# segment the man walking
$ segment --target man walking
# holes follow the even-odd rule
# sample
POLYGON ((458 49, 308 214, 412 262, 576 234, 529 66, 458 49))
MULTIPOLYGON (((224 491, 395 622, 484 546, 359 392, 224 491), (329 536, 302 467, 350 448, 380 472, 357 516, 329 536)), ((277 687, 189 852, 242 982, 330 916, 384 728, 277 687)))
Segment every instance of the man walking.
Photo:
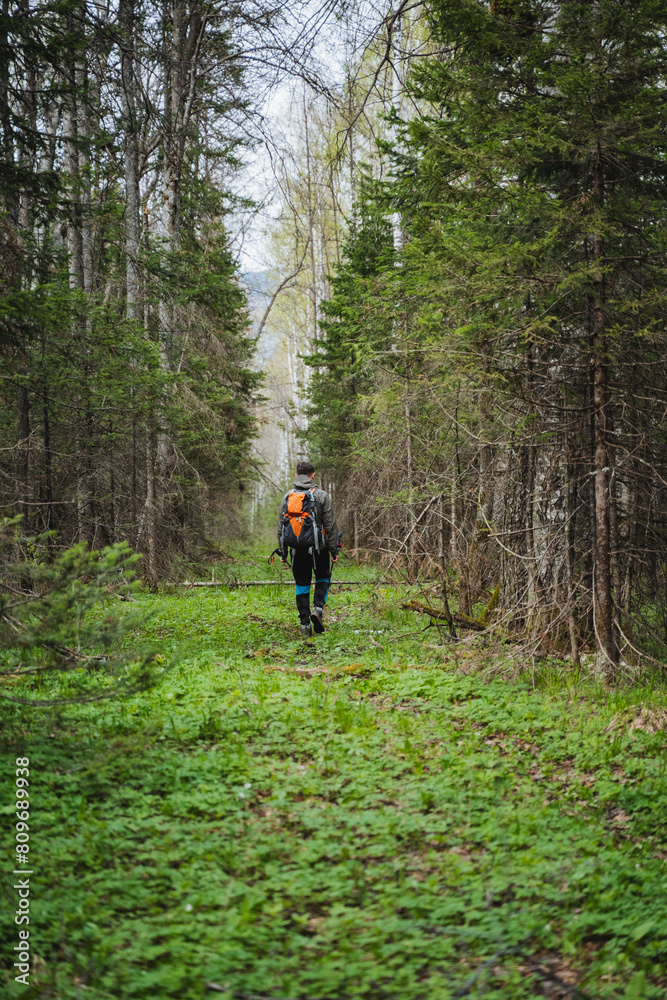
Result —
POLYGON ((338 531, 330 496, 324 491, 314 485, 315 468, 310 462, 302 461, 297 464, 294 488, 287 493, 282 500, 278 522, 278 547, 282 563, 287 560, 287 549, 291 549, 293 574, 296 586, 296 605, 300 620, 302 636, 312 636, 313 630, 318 634, 324 632, 323 615, 331 576, 332 564, 338 560, 338 531), (314 604, 312 614, 310 610, 310 589, 313 569, 315 573, 314 604))

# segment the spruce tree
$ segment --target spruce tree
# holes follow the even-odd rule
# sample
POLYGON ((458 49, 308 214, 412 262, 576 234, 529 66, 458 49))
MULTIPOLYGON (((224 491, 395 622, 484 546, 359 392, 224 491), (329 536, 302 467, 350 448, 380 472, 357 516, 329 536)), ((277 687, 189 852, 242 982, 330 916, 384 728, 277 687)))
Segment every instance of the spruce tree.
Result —
POLYGON ((483 3, 444 1, 431 4, 433 29, 446 50, 442 58, 425 62, 413 75, 413 94, 431 105, 434 113, 404 127, 405 154, 397 157, 402 204, 414 238, 404 252, 448 312, 455 300, 454 321, 472 353, 501 372, 507 386, 543 418, 563 385, 572 409, 578 409, 588 452, 579 456, 579 473, 593 479, 592 575, 593 629, 603 662, 612 669, 619 656, 618 616, 614 611, 613 561, 612 524, 616 513, 610 487, 617 455, 631 450, 646 426, 646 409, 635 406, 627 375, 639 357, 649 388, 664 367, 655 352, 663 342, 664 277, 667 127, 664 85, 666 5, 658 3, 483 3))
MULTIPOLYGON (((367 302, 369 315, 385 316, 392 303, 407 319, 392 325, 393 345, 409 345, 415 383, 426 373, 423 390, 406 412, 415 436, 435 444, 438 413, 452 422, 454 438, 439 440, 448 453, 439 468, 441 488, 452 493, 448 524, 469 555, 500 576, 501 607, 545 649, 567 630, 574 660, 581 642, 596 645, 600 669, 613 673, 620 656, 636 654, 637 611, 659 600, 665 510, 664 410, 666 401, 664 316, 667 188, 665 172, 667 145, 665 76, 667 5, 662 3, 433 0, 428 6, 435 55, 415 64, 408 86, 418 112, 408 123, 393 115, 397 138, 387 149, 394 180, 377 191, 374 204, 387 220, 398 211, 402 241, 396 264, 367 302)), ((348 300, 335 293, 337 314, 358 308, 359 295, 348 275, 348 300)), ((421 456, 425 477, 440 462, 435 448, 430 464, 421 456)))

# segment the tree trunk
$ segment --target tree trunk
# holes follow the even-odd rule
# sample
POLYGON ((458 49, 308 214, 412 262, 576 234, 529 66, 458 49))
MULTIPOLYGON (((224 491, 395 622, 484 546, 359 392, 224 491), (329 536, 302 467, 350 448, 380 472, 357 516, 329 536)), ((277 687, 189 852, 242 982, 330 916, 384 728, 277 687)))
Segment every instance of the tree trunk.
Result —
MULTIPOLYGON (((593 237, 593 251, 595 259, 594 295, 592 305, 592 345, 594 448, 595 555, 594 564, 595 627, 598 653, 598 669, 605 673, 613 673, 618 657, 614 632, 611 569, 609 475, 611 467, 608 430, 610 415, 609 385, 606 358, 605 280, 604 271, 604 237, 597 231, 593 237)), ((598 145, 597 158, 594 170, 593 197, 598 209, 604 205, 604 173, 601 150, 598 145)))
MULTIPOLYGON (((10 5, 8 0, 2 0, 2 15, 0 21, 0 127, 2 138, 1 142, 2 152, 5 164, 13 164, 15 159, 14 138, 14 130, 12 120, 12 97, 10 89, 10 60, 8 56, 10 44, 8 27, 11 23, 10 5)), ((0 207, 8 214, 9 221, 13 228, 17 227, 19 205, 13 185, 6 185, 5 190, 4 204, 0 207)))
POLYGON ((27 386, 20 384, 17 390, 17 435, 15 459, 16 465, 16 492, 17 512, 23 516, 23 530, 27 530, 29 519, 28 495, 29 491, 29 448, 30 430, 29 407, 29 396, 27 386))
POLYGON ((438 525, 438 559, 442 582, 441 591, 441 595, 443 606, 452 638, 457 638, 455 626, 448 599, 447 584, 447 564, 446 523, 444 509, 444 495, 438 505, 439 524, 438 525))
POLYGON ((307 192, 308 206, 309 249, 311 270, 312 336, 312 345, 311 350, 316 350, 318 335, 318 308, 317 285, 317 275, 315 253, 315 212, 312 188, 312 168, 311 163, 308 115, 304 96, 304 103, 303 108, 305 131, 307 192))
MULTIPOLYGON (((188 10, 183 0, 173 0, 172 4, 165 2, 163 9, 163 90, 164 94, 163 125, 163 177, 160 234, 167 255, 176 255, 180 249, 181 221, 181 183, 185 148, 197 89, 199 49, 204 22, 196 4, 188 10)), ((156 442, 151 463, 154 469, 153 482, 154 494, 152 528, 150 535, 155 541, 159 524, 163 521, 167 483, 170 479, 174 456, 173 446, 166 428, 163 414, 162 425, 156 439, 150 433, 147 440, 156 442)), ((158 306, 160 360, 164 374, 171 372, 171 358, 176 334, 174 306, 169 296, 163 293, 158 306)), ((156 562, 149 558, 149 562, 155 567, 156 562)))
POLYGON ((458 568, 458 609, 461 614, 469 615, 471 611, 471 597, 470 593, 468 557, 465 530, 466 524, 459 442, 458 417, 458 388, 454 422, 455 428, 455 466, 452 472, 450 501, 451 505, 451 549, 453 558, 458 568))
POLYGON ((525 542, 528 572, 527 600, 528 604, 528 621, 530 629, 536 622, 539 628, 539 612, 537 606, 537 569, 534 551, 533 528, 535 450, 531 432, 531 439, 525 450, 525 482, 524 505, 525 542))
POLYGON ((137 113, 136 91, 137 87, 135 57, 135 0, 121 0, 119 7, 122 52, 121 61, 122 94, 124 122, 125 191, 126 195, 125 212, 126 294, 126 315, 130 321, 140 320, 140 278, 138 261, 141 237, 139 151, 139 125, 137 113))
POLYGON ((567 410, 565 405, 564 410, 563 486, 564 496, 565 535, 565 556, 564 560, 566 597, 567 601, 567 620, 570 644, 570 654, 573 667, 578 668, 580 664, 580 657, 579 640, 575 615, 576 603, 576 592, 574 580, 575 505, 573 503, 573 493, 571 485, 571 468, 570 437, 567 410))
POLYGON ((404 401, 404 410, 406 426, 406 452, 408 496, 406 526, 406 532, 409 536, 407 543, 407 560, 408 580, 412 581, 416 576, 415 552, 416 548, 416 531, 412 529, 415 521, 414 508, 413 488, 414 484, 413 475, 412 430, 410 404, 407 394, 404 401))
POLYGON ((113 544, 116 539, 116 489, 114 469, 114 430, 113 423, 109 423, 109 453, 108 457, 109 465, 109 515, 108 538, 109 543, 113 544))
POLYGON ((44 448, 44 467, 46 500, 47 506, 46 517, 44 526, 46 531, 51 530, 53 518, 53 498, 52 475, 52 463, 48 398, 45 392, 43 406, 43 426, 44 448))
POLYGON ((69 281, 70 288, 80 290, 83 286, 83 270, 82 261, 83 253, 80 224, 79 187, 78 181, 79 163, 79 155, 77 143, 79 126, 78 107, 76 88, 77 76, 75 67, 71 62, 66 80, 70 87, 70 93, 66 95, 63 125, 64 149, 64 164, 68 187, 69 200, 66 229, 66 244, 68 253, 69 281))
MULTIPOLYGON (((79 62, 76 69, 77 106, 76 110, 78 143, 77 145, 78 161, 77 180, 79 193, 81 265, 82 275, 82 288, 90 300, 93 294, 93 238, 91 220, 90 136, 90 121, 88 105, 87 82, 85 63, 79 62)), ((87 311, 86 326, 91 330, 90 311, 87 311)))
POLYGON ((146 443, 146 495, 145 514, 146 536, 145 548, 146 562, 144 576, 151 585, 155 585, 159 578, 159 574, 157 554, 157 514, 156 505, 157 501, 155 460, 156 448, 156 434, 152 431, 147 434, 146 443))
MULTIPOLYGON (((632 642, 633 632, 633 622, 631 617, 633 608, 632 601, 634 581, 636 555, 639 536, 639 514, 638 483, 635 477, 632 490, 628 487, 624 490, 625 495, 625 510, 627 522, 627 533, 625 539, 626 559, 622 595, 622 606, 623 610, 622 627, 627 639, 632 642)), ((639 470, 633 470, 638 474, 639 470)))
MULTIPOLYGON (((37 131, 37 106, 36 95, 37 83, 34 63, 29 59, 26 65, 26 85, 23 97, 27 119, 30 130, 34 135, 37 131)), ((24 240, 30 229, 31 223, 31 200, 29 192, 24 188, 21 192, 19 201, 18 216, 19 239, 24 240)), ((34 169, 35 163, 35 155, 24 142, 23 147, 20 151, 20 161, 24 169, 34 169)), ((20 0, 20 8, 23 20, 25 26, 30 15, 29 0, 20 0)), ((22 33, 24 37, 24 44, 29 45, 28 33, 24 28, 22 33)))

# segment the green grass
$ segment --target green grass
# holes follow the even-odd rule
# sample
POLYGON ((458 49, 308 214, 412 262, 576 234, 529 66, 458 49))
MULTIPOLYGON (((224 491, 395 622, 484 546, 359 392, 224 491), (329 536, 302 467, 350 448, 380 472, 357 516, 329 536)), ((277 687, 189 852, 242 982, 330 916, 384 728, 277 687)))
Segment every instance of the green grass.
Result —
MULTIPOLYGON (((4 708, 3 802, 11 802, 16 755, 31 759, 31 943, 37 959, 30 990, 11 981, 14 897, 8 873, 2 917, 4 997, 143 998, 259 997, 436 1000, 465 996, 518 1000, 529 997, 664 998, 667 988, 667 877, 663 831, 667 799, 665 735, 627 728, 648 698, 654 713, 667 702, 663 692, 634 689, 608 693, 549 668, 508 681, 498 661, 474 645, 439 646, 435 628, 414 636, 427 623, 397 609, 405 592, 367 587, 331 592, 327 633, 307 643, 299 638, 293 588, 215 588, 140 595, 140 604, 154 615, 133 641, 181 653, 180 662, 151 693, 131 701, 74 708, 62 714, 4 708)), ((247 554, 215 571, 266 580, 261 558, 247 554)), ((6 872, 11 873, 12 808, 5 806, 6 872)), ((338 578, 376 577, 376 570, 342 565, 338 578)))

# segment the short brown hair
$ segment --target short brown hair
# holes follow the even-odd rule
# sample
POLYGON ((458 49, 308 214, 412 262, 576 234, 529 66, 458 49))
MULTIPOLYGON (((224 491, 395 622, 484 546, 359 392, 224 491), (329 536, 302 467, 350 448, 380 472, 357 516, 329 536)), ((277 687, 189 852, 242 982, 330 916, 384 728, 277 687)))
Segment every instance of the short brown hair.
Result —
POLYGON ((315 467, 311 463, 307 461, 300 461, 296 467, 296 475, 310 475, 315 472, 315 467))

